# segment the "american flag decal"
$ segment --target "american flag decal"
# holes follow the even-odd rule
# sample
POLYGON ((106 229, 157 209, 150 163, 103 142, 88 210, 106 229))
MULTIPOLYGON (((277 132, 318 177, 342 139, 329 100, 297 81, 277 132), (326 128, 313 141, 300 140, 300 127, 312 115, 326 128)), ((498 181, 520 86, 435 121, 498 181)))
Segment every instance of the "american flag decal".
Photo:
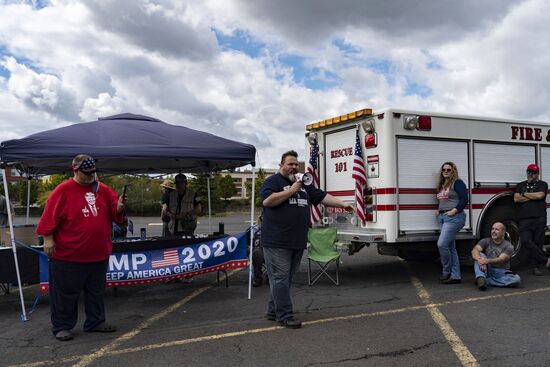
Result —
POLYGON ((361 144, 359 136, 359 131, 357 130, 356 134, 356 138, 354 159, 352 173, 352 178, 355 179, 355 197, 357 209, 357 213, 363 225, 365 224, 366 220, 366 215, 364 197, 364 190, 367 182, 366 169, 363 158, 361 144))
MULTIPOLYGON (((318 153, 319 147, 316 141, 310 148, 310 158, 307 166, 306 171, 312 174, 313 178, 313 184, 317 189, 319 186, 319 182, 317 173, 318 163, 318 153)), ((321 205, 316 206, 312 205, 310 207, 310 221, 312 225, 317 222, 321 219, 322 215, 321 205)))
POLYGON ((166 250, 162 252, 162 258, 153 260, 152 263, 152 268, 156 268, 177 265, 179 265, 179 259, 178 250, 176 249, 172 249, 170 250, 166 250))

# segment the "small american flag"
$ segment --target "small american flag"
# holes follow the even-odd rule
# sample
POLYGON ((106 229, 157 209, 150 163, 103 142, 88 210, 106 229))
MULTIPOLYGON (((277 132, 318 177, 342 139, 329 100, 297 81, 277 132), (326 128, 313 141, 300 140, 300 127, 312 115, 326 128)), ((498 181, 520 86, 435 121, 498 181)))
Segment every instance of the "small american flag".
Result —
MULTIPOLYGON (((310 158, 306 170, 307 172, 312 174, 313 178, 313 184, 317 189, 319 186, 319 182, 317 173, 318 163, 318 153, 319 147, 316 141, 310 148, 310 158)), ((310 223, 313 224, 317 222, 321 219, 322 215, 321 205, 320 204, 316 206, 312 205, 310 207, 310 223)))
POLYGON ((178 251, 175 249, 171 250, 167 250, 163 251, 162 256, 162 258, 158 259, 152 261, 152 268, 156 268, 177 265, 179 265, 179 260, 178 251))
POLYGON ((357 208, 357 213, 363 225, 365 224, 366 220, 365 210, 364 193, 364 189, 366 185, 367 181, 366 176, 366 170, 363 158, 361 144, 359 136, 359 131, 357 130, 356 134, 356 138, 354 159, 352 173, 352 178, 355 179, 355 196, 357 208))

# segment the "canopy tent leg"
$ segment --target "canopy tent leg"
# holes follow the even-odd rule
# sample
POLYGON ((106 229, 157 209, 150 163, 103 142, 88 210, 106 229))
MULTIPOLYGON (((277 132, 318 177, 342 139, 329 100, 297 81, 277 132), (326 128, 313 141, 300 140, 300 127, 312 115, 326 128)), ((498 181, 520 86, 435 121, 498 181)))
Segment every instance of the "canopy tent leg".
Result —
POLYGON ((32 180, 31 176, 27 176, 27 196, 26 215, 26 219, 25 224, 29 225, 30 207, 30 202, 31 184, 31 180, 32 180))
POLYGON ((207 182, 208 200, 208 210, 209 216, 208 214, 209 226, 209 232, 211 235, 212 231, 211 210, 211 199, 210 180, 210 173, 207 178, 207 182))
POLYGON ((248 295, 248 299, 251 300, 252 280, 253 271, 252 266, 253 247, 254 239, 254 232, 253 228, 254 224, 254 220, 255 198, 255 165, 252 165, 252 183, 251 206, 251 214, 250 219, 251 227, 250 234, 249 257, 249 276, 248 295))
POLYGON ((24 321, 28 321, 27 315, 24 302, 23 292, 19 267, 17 256, 17 251, 16 247, 14 234, 13 219, 11 209, 10 211, 11 206, 9 197, 9 193, 5 166, 2 170, 3 181, 6 203, 10 233, 11 242, 17 278, 22 312, 21 319, 24 321))

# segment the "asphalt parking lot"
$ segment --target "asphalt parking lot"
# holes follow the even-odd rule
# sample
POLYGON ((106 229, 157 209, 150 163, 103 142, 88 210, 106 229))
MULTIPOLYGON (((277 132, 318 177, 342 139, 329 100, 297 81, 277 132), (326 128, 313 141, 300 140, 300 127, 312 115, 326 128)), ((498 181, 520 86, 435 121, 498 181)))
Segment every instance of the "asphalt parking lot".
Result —
MULTIPOLYGON (((75 331, 75 340, 68 342, 57 342, 50 333, 48 296, 43 296, 27 323, 19 320, 18 294, 14 292, 0 297, 0 366, 197 366, 201 365, 244 366, 549 366, 550 319, 546 317, 550 304, 550 276, 536 277, 526 271, 520 272, 524 284, 518 289, 490 289, 485 292, 477 291, 471 268, 463 268, 463 283, 456 285, 439 285, 438 263, 407 263, 396 258, 377 255, 375 248, 368 248, 352 256, 343 255, 340 273, 341 286, 333 286, 326 279, 311 287, 307 285, 307 262, 303 261, 302 266, 296 277, 293 294, 296 316, 305 323, 300 330, 285 329, 263 318, 268 290, 267 286, 253 288, 252 299, 247 299, 248 273, 244 271, 230 272, 229 287, 216 283, 216 273, 197 277, 190 283, 141 285, 119 288, 117 293, 108 289, 106 301, 108 319, 120 329, 114 334, 83 333, 81 319, 75 331)), ((29 308, 38 293, 36 285, 24 289, 29 308)))

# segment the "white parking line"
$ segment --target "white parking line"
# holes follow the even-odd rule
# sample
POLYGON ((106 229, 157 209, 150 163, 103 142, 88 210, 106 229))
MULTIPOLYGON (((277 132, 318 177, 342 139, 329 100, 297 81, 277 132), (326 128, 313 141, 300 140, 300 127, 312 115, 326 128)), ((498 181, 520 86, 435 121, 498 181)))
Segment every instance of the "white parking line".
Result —
POLYGON ((427 309, 435 323, 438 327, 463 366, 474 367, 478 367, 479 364, 473 355, 454 330, 444 315, 439 309, 437 305, 432 302, 430 295, 412 269, 409 264, 403 261, 402 263, 406 268, 408 273, 420 299, 427 309))

